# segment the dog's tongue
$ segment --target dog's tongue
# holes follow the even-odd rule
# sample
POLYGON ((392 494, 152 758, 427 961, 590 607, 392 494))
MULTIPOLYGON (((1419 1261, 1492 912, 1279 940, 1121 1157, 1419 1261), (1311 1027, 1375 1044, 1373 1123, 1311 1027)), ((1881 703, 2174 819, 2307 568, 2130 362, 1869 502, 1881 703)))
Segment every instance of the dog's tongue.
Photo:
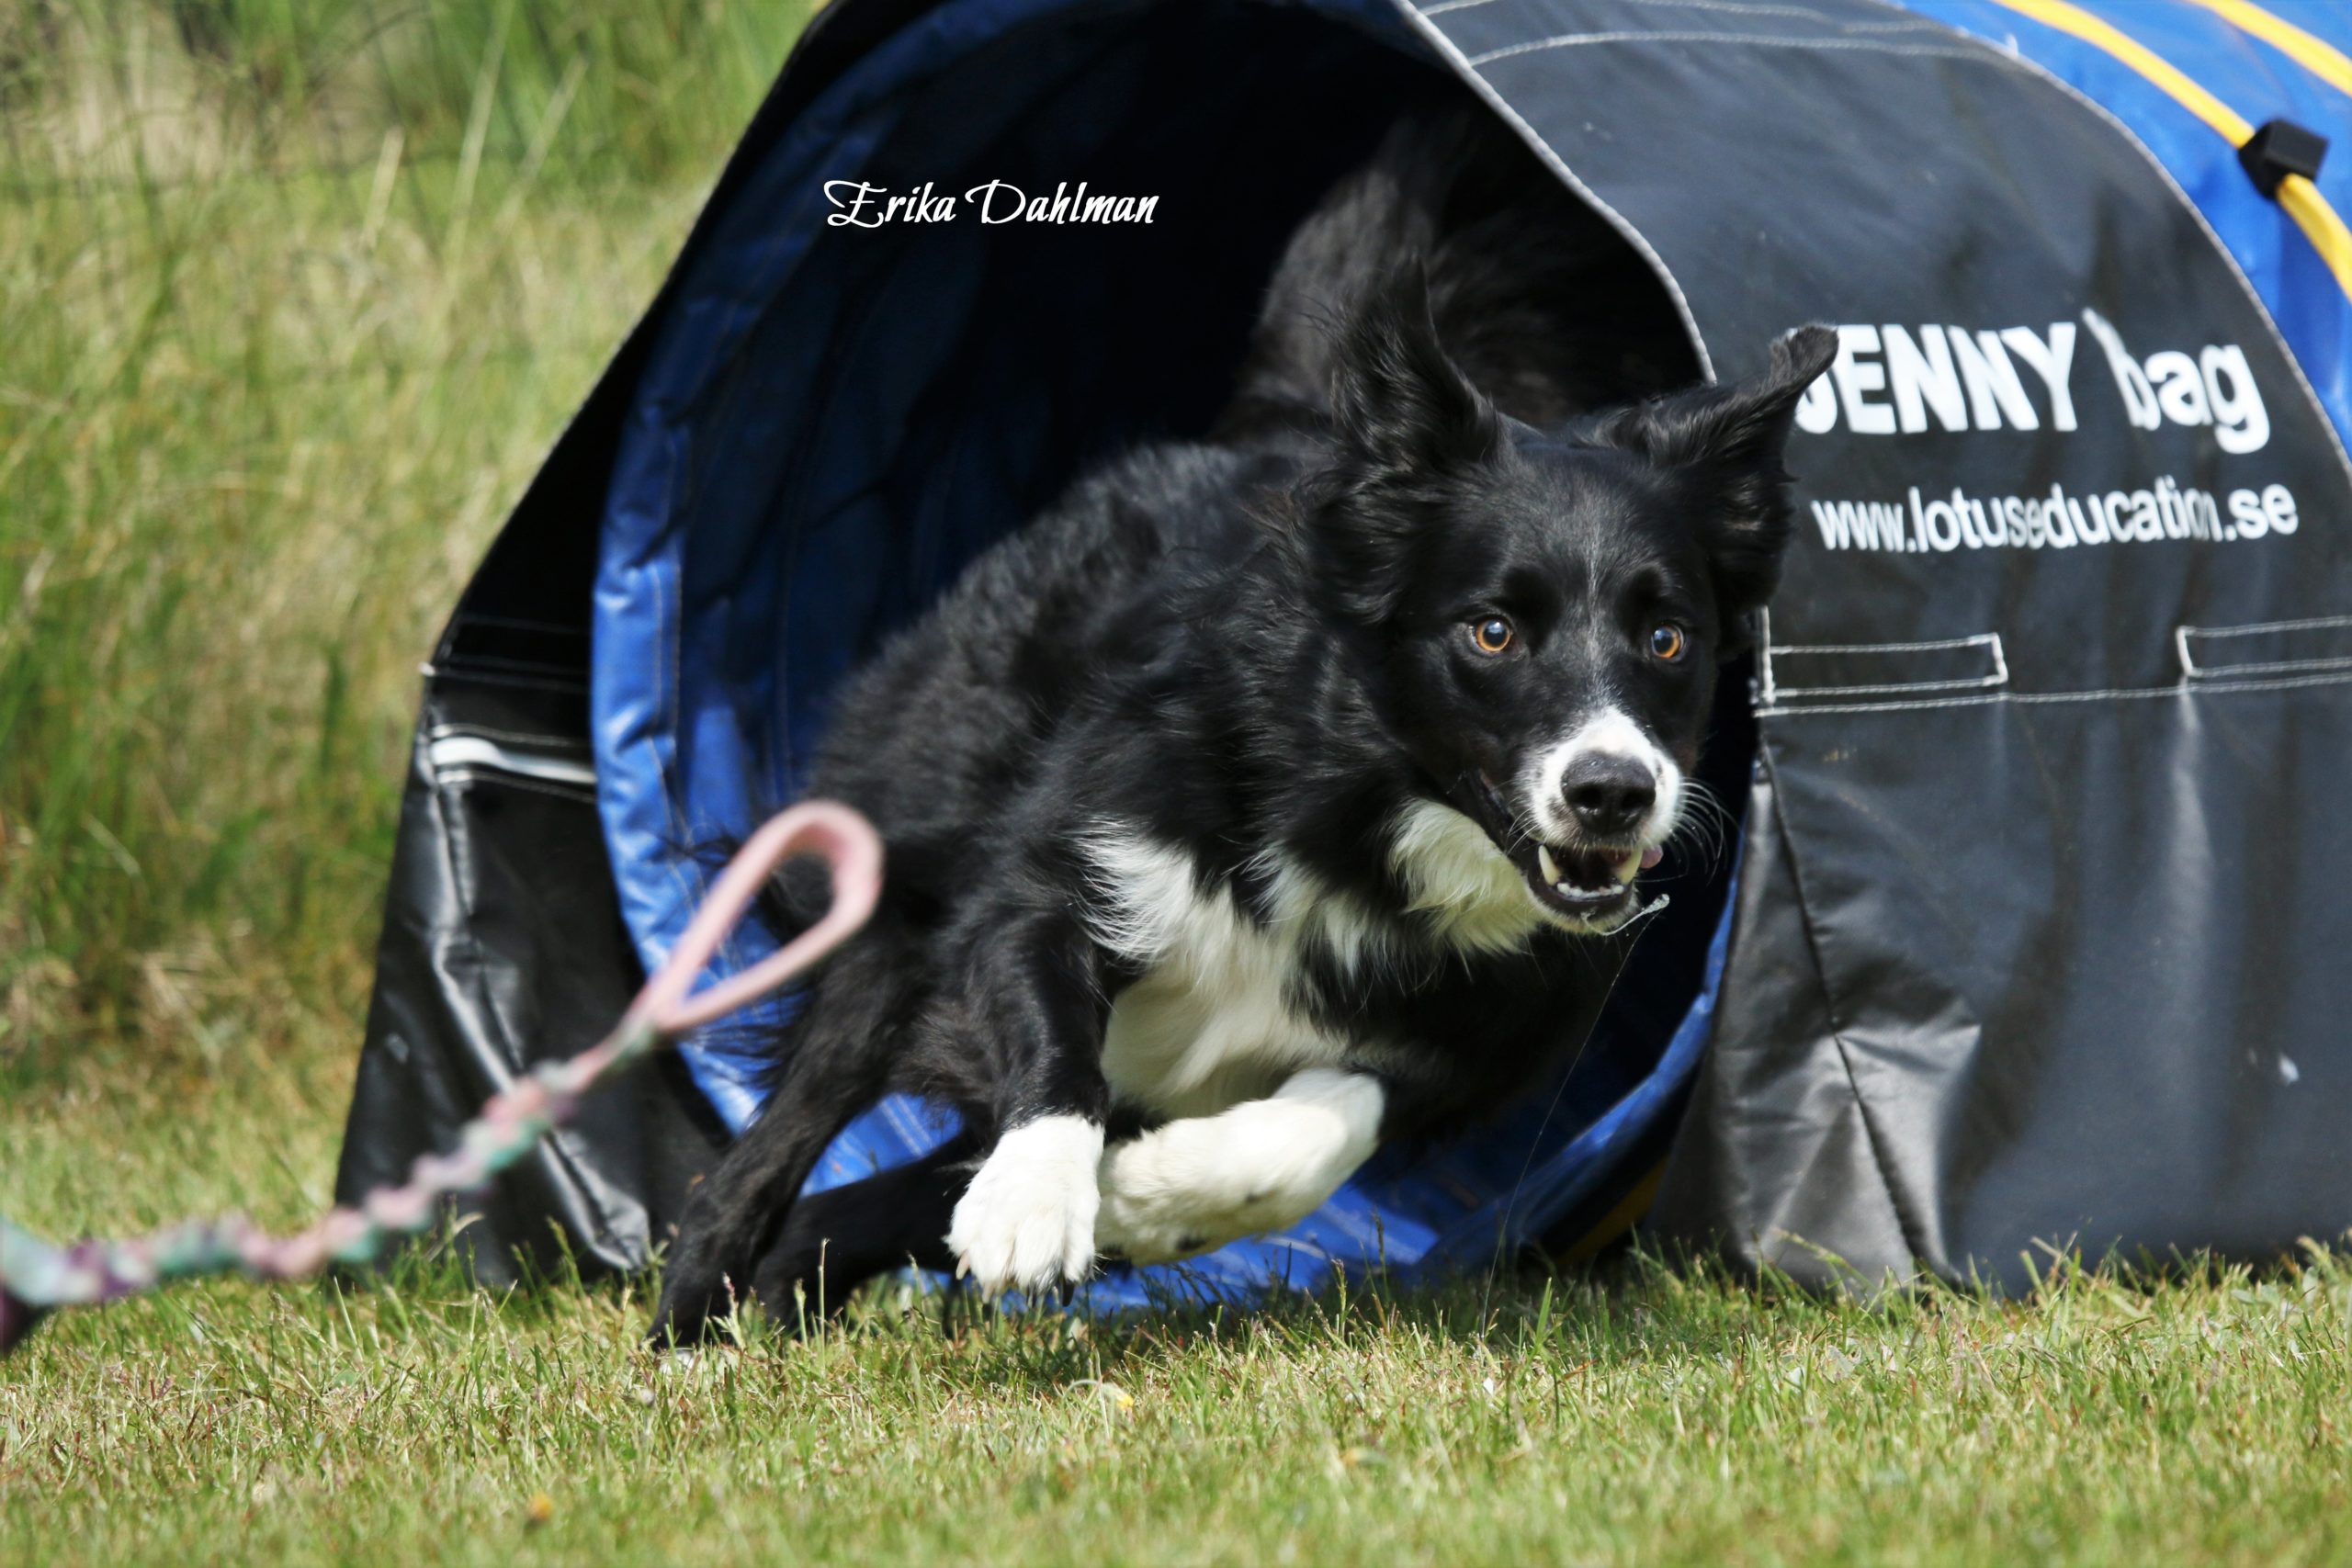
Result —
POLYGON ((1643 850, 1641 857, 1641 868, 1645 871, 1654 868, 1663 860, 1663 852, 1661 848, 1653 847, 1643 850))

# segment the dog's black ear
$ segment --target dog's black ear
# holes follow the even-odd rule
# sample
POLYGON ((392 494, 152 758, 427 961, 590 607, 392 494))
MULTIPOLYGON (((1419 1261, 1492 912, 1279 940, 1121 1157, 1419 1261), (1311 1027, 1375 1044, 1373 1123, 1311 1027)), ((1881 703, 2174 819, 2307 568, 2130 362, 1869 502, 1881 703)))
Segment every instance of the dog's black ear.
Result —
POLYGON ((1663 397, 1622 412, 1604 422, 1596 434, 1599 441, 1642 453, 1657 467, 1684 472, 1703 492, 1719 610, 1725 628, 1724 652, 1738 651, 1737 625, 1771 592, 1791 527, 1783 451, 1801 395, 1826 371, 1837 353, 1838 336, 1831 328, 1811 324, 1790 333, 1772 344, 1769 369, 1742 382, 1663 397))
POLYGON ((1499 419, 1489 401, 1471 384, 1445 353, 1435 327, 1424 265, 1417 259, 1398 267, 1361 304, 1343 326, 1333 372, 1332 406, 1340 434, 1359 457, 1395 477, 1416 480, 1457 469, 1492 455, 1500 435, 1499 419))
POLYGON ((1332 378, 1331 410, 1342 454, 1315 515, 1315 543, 1324 579, 1346 613, 1370 625, 1386 618, 1409 577, 1413 551, 1457 475, 1496 455, 1503 438, 1500 416, 1446 355, 1433 321, 1426 273, 1418 259, 1398 268, 1354 310, 1340 330, 1332 378))

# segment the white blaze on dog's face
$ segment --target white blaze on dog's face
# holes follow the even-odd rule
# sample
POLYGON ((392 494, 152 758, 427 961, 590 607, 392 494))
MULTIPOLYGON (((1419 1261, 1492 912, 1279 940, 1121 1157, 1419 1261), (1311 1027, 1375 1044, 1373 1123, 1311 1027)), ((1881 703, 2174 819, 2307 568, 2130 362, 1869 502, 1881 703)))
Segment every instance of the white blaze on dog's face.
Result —
POLYGON ((1542 843, 1623 842, 1627 850, 1611 866, 1623 882, 1639 871, 1644 852, 1663 847, 1680 823, 1685 784, 1685 770, 1634 718, 1621 707, 1609 705, 1581 720, 1558 742, 1536 752, 1516 783, 1518 813, 1533 826, 1542 843))
POLYGON ((1807 328, 1775 344, 1770 369, 1749 382, 1676 395, 1547 432, 1500 416, 1448 361, 1411 282, 1354 323, 1335 396, 1342 429, 1358 455, 1314 514, 1314 535, 1330 605, 1370 635, 1355 645, 1377 661, 1385 719, 1425 777, 1429 795, 1397 822, 1391 862, 1425 908, 1507 905, 1519 918, 1588 931, 1611 930, 1639 907, 1634 884, 1680 821, 1723 659, 1742 649, 1744 618, 1770 592, 1790 526, 1781 452, 1798 398, 1835 354, 1834 333, 1807 328), (1525 897, 1498 897, 1508 886, 1506 862, 1525 897))

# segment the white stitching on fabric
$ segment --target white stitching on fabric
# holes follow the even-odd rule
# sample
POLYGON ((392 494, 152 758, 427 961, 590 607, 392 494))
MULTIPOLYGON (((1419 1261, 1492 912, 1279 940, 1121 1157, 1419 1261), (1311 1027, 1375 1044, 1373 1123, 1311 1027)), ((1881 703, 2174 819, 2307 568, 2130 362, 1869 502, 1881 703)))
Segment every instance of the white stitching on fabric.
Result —
POLYGON ((1633 42, 1720 43, 1771 48, 1871 52, 1879 54, 1963 59, 1998 63, 2007 58, 1996 53, 1984 54, 1973 49, 1889 44, 1871 39, 1851 38, 1806 39, 1748 34, 1662 31, 1636 32, 1622 31, 1565 35, 1515 45, 1467 58, 1465 62, 1476 70, 1501 60, 1553 49, 1633 42))
POLYGON ((1524 141, 1546 165, 1636 250, 1666 288, 1697 357, 1703 380, 1712 386, 1717 379, 1710 352, 1687 296, 1669 267, 1644 234, 1587 185, 1569 167, 1558 152, 1481 75, 1457 45, 1414 6, 1411 0, 1395 0, 1408 24, 1457 66, 1464 81, 1494 111, 1518 130, 1524 141))
POLYGON ((596 797, 594 789, 585 787, 569 787, 526 779, 500 770, 466 766, 435 772, 435 787, 460 784, 488 784, 554 796, 572 803, 594 807, 596 797))
POLYGON ((1838 28, 1844 33, 1914 31, 1938 31, 1937 24, 1917 17, 1895 21, 1874 23, 1848 22, 1830 14, 1801 6, 1738 4, 1729 0, 1634 0, 1638 5, 1718 11, 1731 14, 1799 17, 1838 28))
MULTIPOLYGON (((1850 23, 1826 13, 1801 6, 1735 4, 1730 0, 1634 0, 1641 5, 1725 12, 1730 14, 1795 17, 1837 27, 1846 33, 1938 30, 1934 23, 1920 18, 1878 23, 1850 23)), ((1483 6, 1495 0, 1444 0, 1440 4, 1420 7, 1423 15, 1430 17, 1483 6)))
POLYGON ((1883 682, 1837 686, 1788 686, 1774 676, 1771 688, 1776 696, 1801 697, 1863 694, 1898 692, 1999 687, 2007 685, 2010 677, 1999 633, 1984 633, 1965 637, 1910 642, 1827 645, 1790 645, 1766 652, 1766 660, 1810 654, 1832 655, 1946 650, 1958 648, 1988 647, 1993 667, 1990 673, 1981 677, 1883 682))
POLYGON ((2258 691, 2273 691, 2352 682, 2352 669, 2338 672, 2278 680, 2217 682, 2192 687, 2185 684, 2064 693, 2018 693, 2004 691, 1969 696, 1889 703, 1799 705, 1755 710, 1758 718, 1797 716, 1827 714, 1860 714, 1996 705, 2047 705, 2095 701, 2213 695, 2258 691))
POLYGON ((2311 659, 2267 661, 2245 664, 2195 668, 2186 672, 2188 679, 2208 683, 2230 684, 2243 675, 2280 673, 2289 671, 2352 669, 2352 656, 2331 656, 2311 659))
POLYGON ((2299 660, 2278 660, 2233 665, 2199 665, 2189 646, 2193 638, 2217 639, 2283 632, 2352 626, 2352 615, 2338 615, 2214 627, 2200 627, 2184 624, 2176 628, 2174 641, 2184 681, 2211 680, 2227 681, 2245 673, 2270 673, 2303 670, 2324 670, 2352 667, 2352 655, 2332 655, 2299 660))
POLYGON ((457 682, 469 683, 559 692, 570 694, 585 694, 589 689, 586 682, 507 674, 484 669, 468 661, 454 667, 441 666, 429 662, 419 665, 420 673, 425 680, 457 682))
POLYGON ((461 733, 437 736, 427 742, 427 761, 437 773, 454 773, 483 767, 496 773, 537 778, 593 791, 597 778, 592 761, 576 751, 558 752, 542 748, 505 744, 483 736, 461 733))
POLYGON ((2331 615, 2262 623, 2255 623, 2226 626, 2206 627, 2184 626, 2179 630, 2197 637, 2218 637, 2260 634, 2268 632, 2312 629, 2334 626, 2352 626, 2352 615, 2331 615))
MULTIPOLYGON (((1996 688, 2007 683, 2006 671, 1985 677, 1868 683, 1847 685, 1788 688, 1781 688, 1782 705, 1790 706, 1789 700, 1817 696, 1872 694, 1918 691, 1981 689, 1996 688)), ((1811 705, 1800 703, 1793 705, 1811 705)))
POLYGON ((552 750, 565 750, 583 754, 589 753, 593 748, 584 740, 547 735, 543 733, 520 731, 469 723, 457 722, 432 726, 426 732, 429 740, 455 737, 475 737, 508 740, 552 750))
POLYGON ((1999 647, 1999 633, 1986 633, 1960 637, 1930 640, 1889 642, 1864 644, 1830 644, 1786 645, 1776 651, 1782 657, 1804 654, 1842 654, 1938 650, 1977 646, 1999 647))

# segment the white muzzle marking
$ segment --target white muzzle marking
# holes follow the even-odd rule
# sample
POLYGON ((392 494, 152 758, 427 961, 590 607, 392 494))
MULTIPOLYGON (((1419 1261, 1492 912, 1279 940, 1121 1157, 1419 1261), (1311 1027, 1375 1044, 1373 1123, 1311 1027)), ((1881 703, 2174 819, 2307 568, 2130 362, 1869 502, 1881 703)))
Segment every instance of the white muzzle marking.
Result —
MULTIPOLYGON (((1623 759, 1647 768, 1656 779, 1655 799, 1634 834, 1643 847, 1660 847, 1679 822, 1686 780, 1680 767, 1623 710, 1612 705, 1583 722, 1564 739, 1540 754, 1521 774, 1520 808, 1544 839, 1566 844, 1580 836, 1565 795, 1566 778, 1572 766, 1589 759, 1623 759)), ((1625 866, 1639 871, 1637 854, 1619 867, 1621 880, 1631 880, 1625 866)), ((1554 866, 1544 867, 1546 880, 1557 881, 1554 866)), ((1542 860, 1550 861, 1549 853, 1538 850, 1542 860)))

